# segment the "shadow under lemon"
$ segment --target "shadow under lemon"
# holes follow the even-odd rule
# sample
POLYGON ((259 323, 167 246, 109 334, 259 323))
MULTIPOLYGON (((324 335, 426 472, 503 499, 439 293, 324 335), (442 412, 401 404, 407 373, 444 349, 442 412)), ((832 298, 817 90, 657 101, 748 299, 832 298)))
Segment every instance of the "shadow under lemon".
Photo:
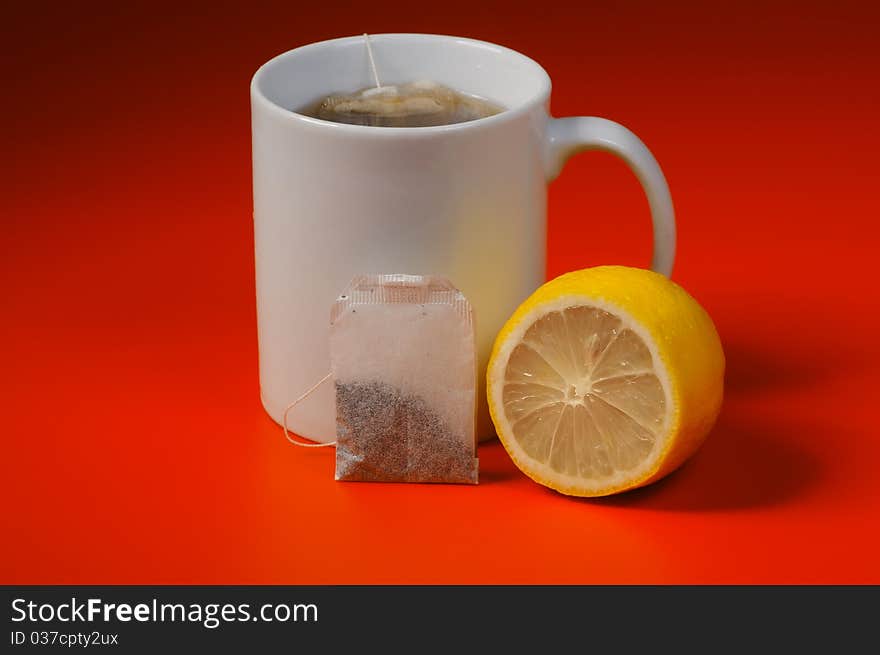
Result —
MULTIPOLYGON (((808 355, 816 346, 807 338, 803 344, 794 344, 784 353, 761 344, 726 340, 724 346, 727 362, 725 378, 725 402, 715 426, 700 449, 681 467, 663 479, 647 486, 612 496, 572 500, 600 503, 607 506, 633 507, 676 511, 704 511, 769 506, 782 503, 797 496, 815 484, 821 475, 820 459, 805 447, 803 435, 817 432, 822 427, 805 419, 769 417, 765 411, 753 411, 773 402, 773 395, 826 382, 835 374, 827 365, 808 355)), ((526 476, 517 470, 498 440, 480 447, 481 483, 499 483, 526 476)), ((547 493, 567 498, 547 488, 547 493)))
MULTIPOLYGON (((731 343, 724 342, 726 360, 725 393, 728 397, 759 394, 790 389, 807 387, 827 381, 828 377, 840 371, 840 366, 835 366, 833 360, 816 358, 816 353, 827 347, 827 344, 819 343, 792 344, 790 340, 784 350, 769 344, 749 344, 738 340, 731 343)), ((858 358, 847 359, 847 365, 858 364, 858 358)))
POLYGON ((678 470, 654 484, 617 495, 592 500, 607 505, 676 511, 704 511, 747 508, 778 505, 798 496, 818 481, 821 471, 818 459, 797 444, 798 436, 806 430, 815 429, 815 425, 787 421, 779 422, 734 416, 734 411, 722 411, 717 424, 699 451, 678 470))
MULTIPOLYGON (((798 435, 817 426, 803 423, 772 422, 750 418, 736 418, 734 411, 722 411, 717 424, 701 448, 688 462, 665 478, 650 485, 612 496, 593 498, 568 497, 549 489, 544 490, 562 501, 569 500, 613 506, 675 511, 705 511, 778 505, 796 496, 814 484, 819 479, 820 469, 818 459, 797 445, 798 435)), ((480 446, 480 485, 509 483, 518 479, 528 481, 527 477, 515 467, 498 440, 480 446)))

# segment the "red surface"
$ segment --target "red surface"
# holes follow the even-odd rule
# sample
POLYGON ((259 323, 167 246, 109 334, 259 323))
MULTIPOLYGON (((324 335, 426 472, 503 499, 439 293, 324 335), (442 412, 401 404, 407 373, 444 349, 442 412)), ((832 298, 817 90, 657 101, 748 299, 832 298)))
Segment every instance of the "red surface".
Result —
MULTIPOLYGON (((3 137, 2 210, 2 520, 0 583, 715 582, 880 582, 880 511, 878 415, 877 177, 880 51, 874 3, 762 3, 751 11, 704 3, 621 3, 620 7, 554 4, 520 11, 507 2, 450 0, 418 14, 412 2, 361 3, 354 9, 334 3, 213 3, 181 11, 177 3, 89 3, 90 12, 55 2, 2 20, 3 137), (678 212, 680 239, 675 278, 704 304, 716 321, 728 356, 727 395, 718 426, 699 454, 678 473, 650 488, 604 501, 577 501, 549 492, 519 474, 497 442, 481 448, 482 482, 477 488, 334 483, 332 451, 303 452, 288 445, 258 402, 252 241, 248 81, 260 62, 304 42, 366 31, 434 31, 478 37, 515 47, 542 62, 554 78, 554 114, 600 114, 627 124, 653 148, 669 179, 678 212)), ((650 249, 647 205, 632 174, 611 157, 592 154, 576 158, 550 190, 549 274, 601 263, 644 264, 650 249)))

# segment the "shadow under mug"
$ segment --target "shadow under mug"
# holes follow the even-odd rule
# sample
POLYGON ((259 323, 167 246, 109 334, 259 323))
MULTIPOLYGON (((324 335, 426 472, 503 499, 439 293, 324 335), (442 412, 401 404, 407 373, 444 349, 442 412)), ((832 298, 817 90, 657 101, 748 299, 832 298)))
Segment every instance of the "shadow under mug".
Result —
MULTIPOLYGON (((653 217, 654 241, 653 270, 669 275, 674 260, 675 230, 673 206, 664 176, 652 154, 634 134, 617 123, 597 117, 553 118, 549 115, 550 78, 540 64, 506 47, 471 39, 426 34, 383 34, 370 36, 376 65, 385 85, 428 79, 506 107, 497 115, 459 124, 417 128, 370 127, 321 121, 295 112, 324 96, 371 86, 372 76, 363 36, 334 39, 294 49, 270 60, 255 73, 251 84, 256 278, 261 396, 266 410, 279 423, 286 406, 330 370, 329 313, 334 299, 355 275, 369 273, 441 274, 451 280, 470 299, 475 311, 478 360, 478 435, 484 439, 493 435, 485 399, 484 371, 496 333, 517 306, 544 282, 546 239, 546 187, 573 153, 588 149, 603 150, 619 156, 632 168, 645 190, 653 217)), ((290 415, 289 426, 300 435, 323 443, 335 439, 335 406, 332 386, 324 385, 290 415)))

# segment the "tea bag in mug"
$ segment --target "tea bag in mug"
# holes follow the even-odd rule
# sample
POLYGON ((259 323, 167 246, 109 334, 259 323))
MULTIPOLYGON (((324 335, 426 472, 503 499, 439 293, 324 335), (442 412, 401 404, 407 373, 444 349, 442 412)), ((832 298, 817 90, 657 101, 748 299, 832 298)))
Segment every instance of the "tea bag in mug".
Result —
POLYGON ((475 435, 476 365, 473 314, 467 298, 442 276, 393 275, 359 275, 335 302, 331 314, 330 342, 332 375, 335 382, 337 419, 336 480, 477 483, 478 475, 475 435))
POLYGON ((454 124, 478 119, 500 113, 500 107, 483 99, 465 95, 445 86, 429 81, 419 81, 402 84, 362 89, 353 93, 328 96, 315 105, 300 111, 307 115, 338 123, 384 127, 423 127, 454 124))

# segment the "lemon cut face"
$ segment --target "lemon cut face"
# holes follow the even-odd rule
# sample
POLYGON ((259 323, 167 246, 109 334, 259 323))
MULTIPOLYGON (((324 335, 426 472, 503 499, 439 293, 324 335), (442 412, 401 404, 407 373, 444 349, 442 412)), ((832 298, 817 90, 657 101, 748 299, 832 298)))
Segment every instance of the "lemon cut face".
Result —
POLYGON ((612 484, 643 466, 661 442, 667 418, 667 394, 645 341, 618 316, 596 306, 579 305, 546 312, 531 324, 510 354, 504 374, 502 407, 513 438, 526 455, 564 486, 592 481, 597 489, 612 484))
POLYGON ((499 437, 515 464, 533 480, 560 492, 580 496, 601 496, 648 484, 672 471, 698 449, 716 420, 723 396, 724 355, 715 327, 702 307, 680 287, 657 273, 624 267, 600 267, 570 273, 545 284, 519 307, 498 334, 487 370, 487 389, 490 411, 499 437))

